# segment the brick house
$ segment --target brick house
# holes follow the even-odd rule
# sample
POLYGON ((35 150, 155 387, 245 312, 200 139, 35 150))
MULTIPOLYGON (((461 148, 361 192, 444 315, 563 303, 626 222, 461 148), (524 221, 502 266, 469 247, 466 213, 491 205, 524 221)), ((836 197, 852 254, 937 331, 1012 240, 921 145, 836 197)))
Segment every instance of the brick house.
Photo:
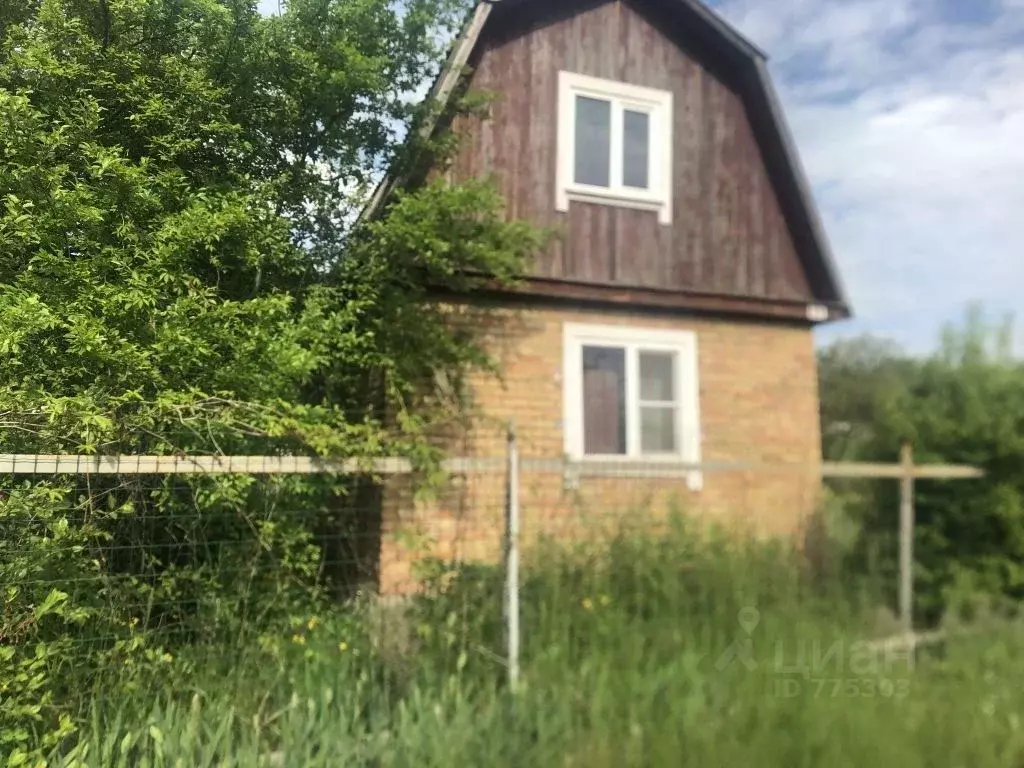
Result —
MULTIPOLYGON (((849 317, 849 308, 804 174, 767 72, 764 54, 696 0, 504 0, 480 3, 472 13, 433 92, 442 102, 460 89, 485 90, 495 95, 488 117, 460 118, 461 148, 447 172, 455 180, 491 174, 505 197, 508 215, 561 231, 514 293, 474 298, 474 306, 491 308, 492 349, 503 365, 504 379, 475 381, 478 426, 451 449, 455 455, 500 456, 504 450, 503 423, 515 416, 523 458, 568 459, 582 466, 665 466, 648 479, 604 477, 578 480, 554 473, 523 476, 523 534, 582 531, 613 509, 642 505, 647 515, 676 499, 706 519, 740 522, 768 534, 798 534, 817 501, 817 481, 798 474, 671 472, 672 466, 723 460, 815 464, 821 460, 817 381, 812 331, 815 324, 849 317)), ((469 476, 447 497, 424 507, 395 496, 385 503, 379 580, 384 591, 402 588, 414 558, 397 534, 412 529, 426 535, 431 553, 455 560, 494 557, 500 544, 503 486, 498 477, 469 476)), ((370 207, 378 209, 396 180, 385 180, 370 207)))

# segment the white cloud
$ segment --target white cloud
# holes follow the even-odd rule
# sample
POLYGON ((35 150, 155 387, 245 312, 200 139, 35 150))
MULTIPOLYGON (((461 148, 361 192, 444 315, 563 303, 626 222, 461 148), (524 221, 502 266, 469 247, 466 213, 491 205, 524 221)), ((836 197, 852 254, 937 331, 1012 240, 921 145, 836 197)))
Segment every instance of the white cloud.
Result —
POLYGON ((1024 0, 1001 0, 988 15, 952 20, 938 0, 725 0, 718 9, 772 56, 771 64, 821 207, 858 319, 822 334, 825 338, 864 330, 891 335, 915 350, 932 346, 940 323, 960 316, 965 306, 978 300, 997 313, 1015 308, 1024 280, 1024 54, 1017 48, 1024 31, 1024 0))

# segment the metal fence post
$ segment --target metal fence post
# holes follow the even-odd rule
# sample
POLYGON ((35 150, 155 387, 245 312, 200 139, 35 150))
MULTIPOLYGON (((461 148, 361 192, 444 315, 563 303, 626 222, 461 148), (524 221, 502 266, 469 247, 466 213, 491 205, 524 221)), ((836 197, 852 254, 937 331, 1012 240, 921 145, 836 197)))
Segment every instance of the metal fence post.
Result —
POLYGON ((913 631, 913 576, 915 515, 914 502, 914 470, 913 447, 908 441, 901 446, 900 460, 902 471, 900 482, 899 601, 899 616, 902 628, 908 634, 913 631))
POLYGON ((505 551, 506 556, 505 569, 505 607, 508 676, 510 687, 513 691, 517 688, 519 677, 520 623, 519 592, 519 535, 520 531, 519 468, 519 455, 514 418, 509 422, 507 456, 507 489, 505 551))

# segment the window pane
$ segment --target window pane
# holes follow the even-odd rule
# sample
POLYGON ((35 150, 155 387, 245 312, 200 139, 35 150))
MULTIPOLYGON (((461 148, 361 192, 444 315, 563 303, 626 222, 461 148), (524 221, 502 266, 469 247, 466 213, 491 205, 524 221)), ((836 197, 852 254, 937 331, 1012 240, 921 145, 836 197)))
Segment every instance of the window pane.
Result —
POLYGON ((610 183, 610 155, 611 105, 609 101, 577 96, 576 102, 575 151, 575 169, 574 178, 577 183, 608 187, 610 183))
POLYGON ((624 110, 623 139, 623 182, 625 186, 644 189, 649 188, 650 120, 650 116, 646 113, 624 110))
POLYGON ((673 453, 677 451, 676 442, 675 415, 677 410, 673 407, 651 406, 641 407, 641 452, 646 453, 673 453))
POLYGON ((642 401, 655 402, 675 402, 674 371, 674 355, 670 353, 641 352, 639 356, 640 388, 640 396, 642 401))
POLYGON ((588 455, 624 455, 626 451, 625 366, 625 350, 618 348, 584 346, 583 351, 584 453, 588 455))

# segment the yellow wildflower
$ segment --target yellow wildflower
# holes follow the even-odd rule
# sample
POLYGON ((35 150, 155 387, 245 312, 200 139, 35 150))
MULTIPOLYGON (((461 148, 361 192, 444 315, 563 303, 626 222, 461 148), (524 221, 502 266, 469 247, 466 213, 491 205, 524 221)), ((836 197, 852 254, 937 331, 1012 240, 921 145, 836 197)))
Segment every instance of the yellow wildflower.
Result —
POLYGON ((343 641, 339 643, 338 647, 341 652, 343 652, 347 651, 349 646, 346 642, 343 641))
POLYGON ((310 631, 314 630, 319 623, 319 619, 314 616, 309 619, 307 626, 310 631))
POLYGON ((292 641, 297 644, 304 645, 306 641, 305 636, 298 634, 294 634, 292 637, 292 641))
POLYGON ((593 606, 593 601, 589 597, 583 599, 581 604, 584 609, 588 611, 592 610, 593 606))

